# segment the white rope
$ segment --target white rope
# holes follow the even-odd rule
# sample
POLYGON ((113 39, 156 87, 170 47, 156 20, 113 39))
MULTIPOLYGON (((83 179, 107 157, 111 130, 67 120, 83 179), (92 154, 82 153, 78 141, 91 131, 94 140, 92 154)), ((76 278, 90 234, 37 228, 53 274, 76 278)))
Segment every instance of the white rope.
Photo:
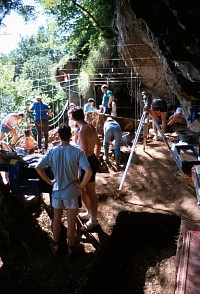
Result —
POLYGON ((57 116, 52 119, 48 121, 50 122, 51 121, 55 121, 53 123, 48 126, 55 126, 58 121, 59 123, 59 121, 62 117, 63 116, 65 111, 66 111, 68 103, 68 100, 65 104, 64 108, 62 109, 58 115, 55 115, 57 116), (54 119, 57 118, 56 120, 54 119))

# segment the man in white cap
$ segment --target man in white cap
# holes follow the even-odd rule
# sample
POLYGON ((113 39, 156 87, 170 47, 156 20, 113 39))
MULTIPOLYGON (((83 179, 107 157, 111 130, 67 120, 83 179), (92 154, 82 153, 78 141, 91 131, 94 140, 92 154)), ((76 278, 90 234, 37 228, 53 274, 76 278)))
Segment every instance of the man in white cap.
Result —
POLYGON ((29 109, 30 112, 35 112, 34 120, 36 129, 37 131, 37 142, 39 151, 41 151, 42 147, 42 136, 44 133, 44 140, 45 138, 44 147, 46 151, 48 148, 48 133, 49 129, 48 120, 48 116, 51 116, 52 114, 47 104, 43 103, 42 100, 42 96, 40 95, 36 97, 36 100, 29 109))
POLYGON ((88 101, 89 102, 84 105, 84 113, 90 112, 94 112, 96 109, 95 104, 95 100, 93 98, 89 98, 88 101))

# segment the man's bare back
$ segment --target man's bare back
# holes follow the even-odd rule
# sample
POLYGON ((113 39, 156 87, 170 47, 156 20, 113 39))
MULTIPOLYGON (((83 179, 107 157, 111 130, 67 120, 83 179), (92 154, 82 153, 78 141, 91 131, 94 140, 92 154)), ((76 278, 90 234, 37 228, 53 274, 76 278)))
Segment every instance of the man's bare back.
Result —
POLYGON ((2 123, 4 123, 8 128, 12 129, 14 124, 15 125, 18 127, 19 118, 18 114, 11 113, 9 114, 3 119, 2 123))
POLYGON ((87 157, 92 156, 90 155, 95 154, 97 157, 98 159, 100 150, 99 149, 99 144, 100 146, 98 135, 96 130, 94 126, 89 124, 86 122, 84 122, 80 128, 79 133, 79 138, 78 142, 82 150, 83 150, 87 157))

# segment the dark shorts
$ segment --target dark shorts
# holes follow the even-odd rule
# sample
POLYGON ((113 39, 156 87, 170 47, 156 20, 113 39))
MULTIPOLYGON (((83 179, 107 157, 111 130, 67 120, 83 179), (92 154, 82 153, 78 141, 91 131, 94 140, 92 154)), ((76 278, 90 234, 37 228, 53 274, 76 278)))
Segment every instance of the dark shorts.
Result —
POLYGON ((161 99, 154 99, 152 102, 152 108, 154 111, 167 112, 167 104, 165 100, 161 99))
MULTIPOLYGON (((92 155, 88 157, 88 161, 90 164, 92 171, 92 175, 89 181, 89 182, 93 182, 95 181, 95 177, 98 170, 98 159, 95 155, 94 153, 93 155, 92 155)), ((80 181, 82 181, 85 174, 85 171, 82 169, 81 168, 80 181)))
POLYGON ((8 133, 12 130, 11 129, 7 127, 3 122, 1 126, 0 132, 4 133, 8 133))

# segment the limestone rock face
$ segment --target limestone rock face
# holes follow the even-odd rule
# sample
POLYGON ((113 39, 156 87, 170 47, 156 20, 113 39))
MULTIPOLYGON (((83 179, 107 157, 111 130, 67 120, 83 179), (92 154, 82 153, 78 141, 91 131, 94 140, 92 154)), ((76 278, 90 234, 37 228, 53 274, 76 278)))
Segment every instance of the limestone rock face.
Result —
POLYGON ((200 39, 200 10, 198 5, 198 1, 160 0, 137 0, 133 1, 125 0, 116 0, 116 23, 118 38, 118 50, 124 61, 127 65, 132 67, 139 78, 141 83, 141 89, 150 93, 154 96, 159 96, 167 99, 173 95, 177 97, 181 103, 181 105, 187 113, 190 106, 200 104, 200 47, 199 43, 200 39))

